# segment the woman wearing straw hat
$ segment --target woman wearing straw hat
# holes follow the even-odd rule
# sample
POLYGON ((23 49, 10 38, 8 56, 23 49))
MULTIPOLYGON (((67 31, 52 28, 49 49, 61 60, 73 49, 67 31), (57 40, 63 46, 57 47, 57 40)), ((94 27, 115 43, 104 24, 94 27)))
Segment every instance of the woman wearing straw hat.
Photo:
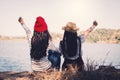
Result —
POLYGON ((78 36, 77 33, 77 32, 79 29, 76 25, 76 24, 72 22, 68 22, 62 29, 64 30, 64 34, 63 39, 64 40, 60 41, 60 48, 61 52, 63 55, 64 61, 62 66, 62 70, 70 69, 71 65, 73 68, 77 67, 78 71, 82 71, 84 67, 84 63, 81 55, 81 44, 85 41, 85 37, 97 26, 97 22, 95 21, 94 21, 92 26, 84 32, 84 34, 78 36))

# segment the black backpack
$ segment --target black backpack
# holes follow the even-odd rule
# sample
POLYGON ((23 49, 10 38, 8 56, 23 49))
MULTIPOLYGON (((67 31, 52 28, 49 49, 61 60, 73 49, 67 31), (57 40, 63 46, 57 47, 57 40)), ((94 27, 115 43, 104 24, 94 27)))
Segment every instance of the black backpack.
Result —
MULTIPOLYGON (((67 46, 66 41, 67 40, 61 40, 60 43, 60 47, 61 53, 64 55, 62 56, 66 58, 69 57, 73 57, 77 55, 78 53, 80 57, 81 55, 81 41, 80 37, 77 37, 77 49, 75 50, 77 50, 75 54, 72 56, 68 55, 70 54, 66 52, 68 52, 66 46, 67 46)), ((71 49, 69 52, 71 52, 73 50, 71 49)), ((72 45, 71 44, 71 46, 72 46, 72 45)))

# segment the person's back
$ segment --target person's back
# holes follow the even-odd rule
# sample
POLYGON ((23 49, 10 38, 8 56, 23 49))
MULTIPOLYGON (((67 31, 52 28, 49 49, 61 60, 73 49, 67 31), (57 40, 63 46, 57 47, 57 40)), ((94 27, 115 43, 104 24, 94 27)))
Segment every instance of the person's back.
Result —
POLYGON ((77 32, 75 32, 79 29, 77 29, 75 24, 71 22, 69 22, 66 26, 64 30, 65 30, 64 34, 63 39, 60 43, 61 53, 63 54, 64 60, 62 67, 63 71, 65 69, 69 69, 69 65, 72 65, 72 67, 77 67, 79 71, 80 70, 81 72, 82 68, 83 64, 84 64, 81 56, 81 42, 80 37, 77 36, 77 32))
POLYGON ((51 37, 48 31, 47 24, 44 19, 44 18, 40 16, 38 17, 37 17, 35 22, 34 29, 34 34, 32 35, 32 39, 30 35, 29 37, 29 33, 31 36, 30 30, 25 24, 22 17, 21 17, 17 20, 19 21, 26 32, 28 40, 29 40, 30 48, 31 66, 32 64, 31 68, 32 66, 33 71, 43 71, 49 69, 51 67, 51 63, 48 59, 47 53, 47 49, 49 44, 49 40, 51 40, 51 37))
POLYGON ((74 32, 65 31, 63 39, 61 45, 62 43, 62 48, 63 52, 62 50, 63 54, 64 57, 70 59, 68 58, 72 58, 76 57, 78 56, 76 55, 81 53, 79 52, 81 49, 81 41, 80 43, 78 36, 77 38, 77 34, 78 33, 74 32))
POLYGON ((83 71, 84 67, 84 61, 83 63, 81 52, 82 52, 81 50, 81 46, 84 41, 85 41, 85 37, 87 37, 87 35, 99 24, 95 21, 94 21, 91 27, 85 31, 81 36, 80 34, 77 38, 77 32, 79 29, 76 25, 76 24, 72 22, 68 22, 62 29, 64 30, 64 36, 62 41, 60 41, 60 48, 62 55, 63 53, 64 61, 62 67, 63 71, 65 69, 69 69, 70 66, 68 65, 72 65, 73 69, 74 68, 77 66, 78 71, 83 71))
POLYGON ((30 54, 32 59, 37 60, 39 60, 47 55, 47 53, 46 53, 49 43, 49 39, 50 41, 51 37, 48 31, 48 27, 46 22, 45 21, 43 17, 39 16, 40 17, 37 17, 35 22, 34 29, 34 33, 31 40, 31 53, 30 54))

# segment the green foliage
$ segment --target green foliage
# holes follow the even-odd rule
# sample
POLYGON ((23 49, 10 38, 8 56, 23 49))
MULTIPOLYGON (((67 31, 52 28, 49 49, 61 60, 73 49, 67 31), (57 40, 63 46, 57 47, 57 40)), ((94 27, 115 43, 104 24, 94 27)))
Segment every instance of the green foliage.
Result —
MULTIPOLYGON (((95 43, 120 43, 120 29, 114 30, 116 29, 97 29, 93 31, 87 36, 86 41, 86 42, 95 43)), ((59 33, 55 34, 57 33, 51 33, 53 40, 57 40, 59 38, 61 40, 63 36, 63 34, 57 34, 59 33)), ((84 32, 82 31, 80 32, 78 33, 81 34, 84 32)))
POLYGON ((97 43, 97 42, 101 43, 105 42, 103 43, 120 43, 120 29, 117 30, 113 29, 98 29, 94 30, 93 32, 91 32, 89 36, 88 36, 86 41, 88 42, 92 42, 97 43))
MULTIPOLYGON (((97 29, 93 31, 87 36, 86 41, 86 42, 95 43, 111 43, 120 44, 120 29, 114 30, 116 29, 97 29)), ((54 41, 61 41, 59 40, 63 39, 63 34, 51 32, 50 34, 51 34, 53 42, 54 41)), ((27 39, 24 37, 17 37, 3 36, 0 35, 0 40, 6 40, 21 39, 27 39)), ((78 34, 82 34, 84 32, 82 31, 78 34)))

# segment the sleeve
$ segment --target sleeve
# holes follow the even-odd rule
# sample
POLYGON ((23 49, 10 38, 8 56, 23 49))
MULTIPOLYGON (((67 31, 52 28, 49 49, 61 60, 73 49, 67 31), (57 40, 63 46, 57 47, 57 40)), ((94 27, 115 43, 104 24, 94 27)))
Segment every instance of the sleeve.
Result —
POLYGON ((24 24, 22 26, 24 29, 26 33, 27 34, 31 34, 31 32, 29 28, 24 24))
POLYGON ((64 50, 63 40, 61 40, 59 44, 59 49, 62 56, 63 54, 63 58, 65 56, 64 53, 65 55, 64 50))
POLYGON ((24 24, 22 24, 22 26, 26 33, 29 45, 31 46, 31 42, 32 34, 29 28, 24 24))
POLYGON ((85 35, 83 34, 78 36, 81 40, 81 43, 84 43, 85 41, 85 35))

